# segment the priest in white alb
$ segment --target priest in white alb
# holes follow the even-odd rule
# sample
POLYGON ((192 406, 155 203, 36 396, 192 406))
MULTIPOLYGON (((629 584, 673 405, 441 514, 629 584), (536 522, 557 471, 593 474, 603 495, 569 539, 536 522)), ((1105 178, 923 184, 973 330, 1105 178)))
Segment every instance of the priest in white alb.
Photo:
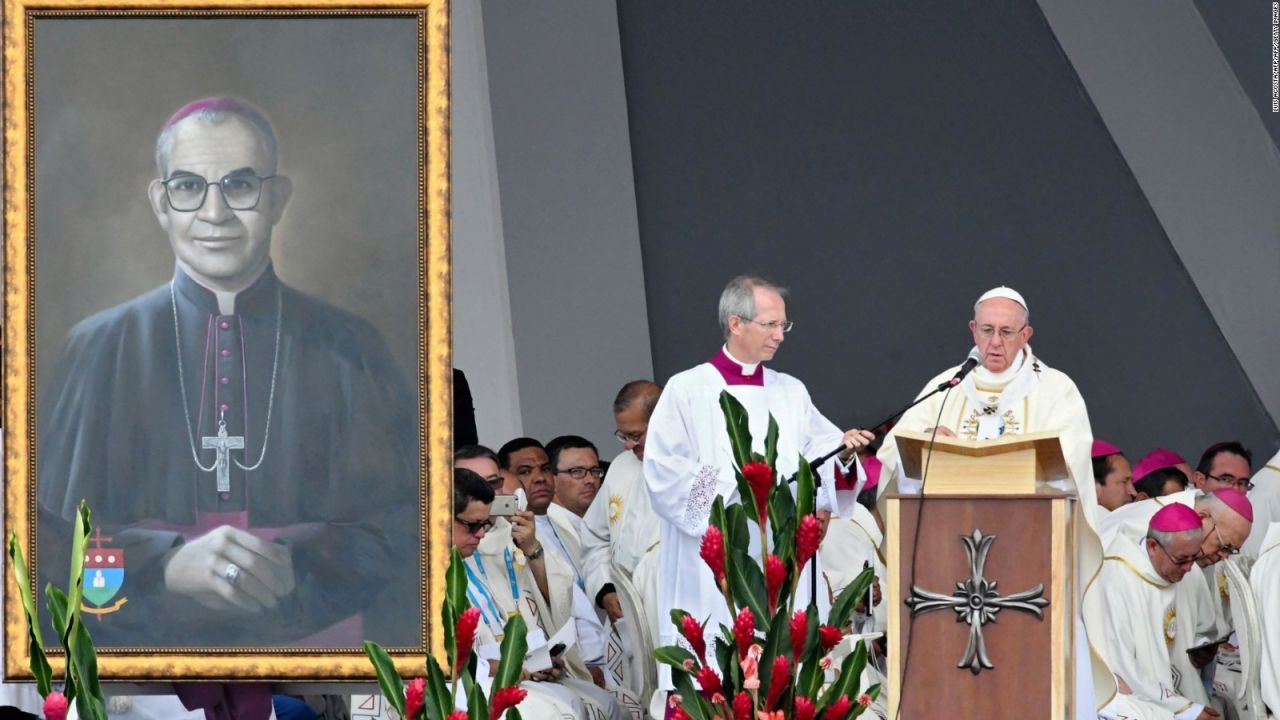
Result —
MULTIPOLYGON (((706 624, 709 646, 721 623, 731 624, 727 606, 698 552, 715 498, 723 497, 728 505, 739 502, 731 446, 719 400, 721 391, 729 391, 746 409, 755 450, 762 453, 770 414, 778 421, 777 470, 781 478, 795 474, 801 457, 813 460, 843 445, 845 467, 854 473, 852 450, 866 445, 873 436, 861 429, 842 432, 816 409, 804 385, 794 377, 768 369, 762 364, 772 359, 793 324, 787 317, 784 289, 758 277, 740 276, 726 286, 719 301, 719 320, 726 343, 707 361, 670 378, 649 421, 643 472, 653 508, 661 520, 659 604, 661 644, 676 644, 677 632, 668 619, 671 609, 683 609, 706 624)), ((828 497, 822 504, 834 508, 834 458, 818 470, 828 497)), ((671 689, 669 673, 661 672, 660 686, 671 689)))
POLYGON ((1199 514, 1182 503, 1171 503, 1152 515, 1146 534, 1139 539, 1121 532, 1107 548, 1105 560, 1096 582, 1108 601, 1108 613, 1086 616, 1091 637, 1104 638, 1108 648, 1108 660, 1123 689, 1098 715, 1107 718, 1132 717, 1185 720, 1205 720, 1219 716, 1215 711, 1182 695, 1176 688, 1169 654, 1178 634, 1174 586, 1193 567, 1205 534, 1199 514))

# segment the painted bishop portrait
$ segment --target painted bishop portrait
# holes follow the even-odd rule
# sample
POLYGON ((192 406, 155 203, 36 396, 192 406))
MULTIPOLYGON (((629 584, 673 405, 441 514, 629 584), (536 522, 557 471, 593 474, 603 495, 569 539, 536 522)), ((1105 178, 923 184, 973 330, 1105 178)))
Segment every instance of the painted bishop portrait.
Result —
POLYGON ((173 274, 142 295, 83 319, 71 330, 53 376, 38 386, 38 525, 41 581, 66 582, 70 521, 80 499, 87 500, 100 533, 88 552, 85 610, 96 617, 91 630, 100 647, 247 646, 359 647, 365 637, 394 647, 419 643, 417 398, 380 334, 368 320, 301 292, 279 279, 271 257, 272 234, 296 188, 280 166, 276 133, 263 110, 237 98, 213 97, 190 102, 161 125, 155 149, 157 175, 138 200, 148 202, 175 258, 173 274))

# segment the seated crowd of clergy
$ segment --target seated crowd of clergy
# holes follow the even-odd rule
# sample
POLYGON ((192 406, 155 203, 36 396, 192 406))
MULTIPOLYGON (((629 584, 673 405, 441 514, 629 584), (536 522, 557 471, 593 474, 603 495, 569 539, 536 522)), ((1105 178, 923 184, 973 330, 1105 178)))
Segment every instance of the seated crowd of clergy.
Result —
MULTIPOLYGON (((492 449, 478 444, 459 447, 455 455, 453 542, 466 561, 470 602, 481 609, 490 666, 507 617, 518 610, 541 640, 572 624, 577 638, 551 668, 525 674, 525 718, 671 718, 670 676, 653 658, 653 648, 677 642, 668 614, 673 607, 689 610, 714 633, 725 611, 696 552, 714 497, 737 502, 715 398, 726 388, 746 406, 753 424, 776 415, 786 453, 779 451, 780 474, 784 455, 814 457, 833 447, 844 451, 821 465, 822 486, 819 609, 869 566, 878 578, 845 633, 886 633, 888 611, 879 587, 885 576, 883 531, 876 500, 887 491, 919 492, 899 466, 890 433, 876 448, 873 434, 859 429, 842 432, 818 413, 800 381, 764 367, 794 324, 785 315, 785 288, 745 275, 726 286, 718 308, 725 343, 710 361, 672 377, 663 388, 647 380, 628 381, 613 400, 616 435, 624 450, 610 461, 585 438, 568 434, 544 442, 518 437, 492 449)), ((1032 333, 1026 301, 1015 290, 999 286, 974 304, 974 362, 934 377, 921 394, 941 383, 964 391, 969 403, 923 404, 905 414, 897 426, 979 441, 1010 433, 1057 431, 1070 467, 1068 489, 1079 497, 1086 541, 1101 544, 1101 565, 1085 569, 1076 648, 1076 717, 1263 720, 1280 712, 1280 504, 1280 456, 1259 468, 1240 442, 1217 442, 1204 450, 1194 468, 1172 450, 1156 449, 1132 463, 1117 446, 1093 436, 1082 399, 1067 375, 1046 366, 1027 343, 1032 333)), ((883 641, 872 641, 868 674, 878 683, 886 663, 883 641)), ((875 716, 887 717, 886 695, 870 708, 875 716)))

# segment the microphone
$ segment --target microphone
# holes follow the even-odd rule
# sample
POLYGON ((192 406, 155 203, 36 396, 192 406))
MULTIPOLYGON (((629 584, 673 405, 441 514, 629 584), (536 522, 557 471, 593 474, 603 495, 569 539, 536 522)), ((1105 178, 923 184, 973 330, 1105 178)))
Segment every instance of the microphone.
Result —
POLYGON ((954 376, 949 380, 940 384, 938 387, 941 390, 958 385, 976 366, 982 362, 983 356, 982 352, 975 347, 969 354, 965 361, 960 367, 954 376))
MULTIPOLYGON (((899 410, 871 429, 875 435, 881 437, 891 429, 891 423, 907 411, 938 392, 943 392, 955 386, 983 360, 983 354, 975 347, 969 354, 965 361, 954 376, 949 380, 939 384, 935 389, 923 395, 899 410)), ((842 445, 810 462, 811 469, 815 471, 828 460, 845 450, 842 445)))

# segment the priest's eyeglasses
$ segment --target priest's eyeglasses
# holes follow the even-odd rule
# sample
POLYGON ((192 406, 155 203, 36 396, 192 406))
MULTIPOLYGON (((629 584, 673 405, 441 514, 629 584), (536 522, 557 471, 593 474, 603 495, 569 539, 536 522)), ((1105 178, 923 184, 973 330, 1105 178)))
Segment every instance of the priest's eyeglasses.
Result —
POLYGON ((636 433, 626 433, 618 429, 613 435, 619 442, 625 444, 628 442, 639 444, 644 438, 647 431, 636 433))
POLYGON ((776 330, 780 330, 784 333, 790 332, 794 325, 794 321, 779 321, 763 322, 753 319, 749 319, 746 321, 762 326, 771 332, 776 330))
POLYGON ((1203 555, 1199 551, 1194 555, 1189 557, 1180 559, 1173 556, 1161 542, 1155 541, 1156 545, 1162 550, 1172 563, 1179 566, 1187 565, 1193 562, 1203 555))
POLYGON ((588 467, 577 466, 569 468, 556 470, 557 474, 563 473, 568 474, 575 479, 584 479, 588 473, 598 480, 603 478, 605 474, 604 469, 599 466, 588 467))
MULTIPOLYGON (((264 182, 277 176, 259 176, 252 173, 234 172, 224 176, 215 183, 219 188, 225 203, 231 210, 250 210, 255 209, 260 200, 262 186, 264 182)), ((168 201, 172 209, 183 212, 190 212, 198 210, 204 205, 210 183, 200 176, 190 173, 181 173, 168 178, 163 181, 168 201)))
POLYGON ((1221 483, 1232 486, 1245 493, 1252 491, 1255 486, 1248 477, 1242 478, 1238 478, 1230 474, 1225 474, 1217 476, 1206 474, 1206 477, 1221 483))
POLYGON ((487 519, 483 521, 470 521, 464 520, 455 515, 454 521, 464 526, 471 535, 475 536, 487 531, 493 527, 494 523, 492 519, 487 519))
POLYGON ((1212 529, 1215 536, 1219 544, 1219 552, 1228 555, 1236 555, 1241 552, 1241 548, 1233 546, 1223 541, 1220 533, 1216 526, 1216 522, 1213 522, 1212 529))
POLYGON ((992 326, 986 325, 977 328, 978 335, 984 339, 990 340, 994 335, 998 334, 1003 341, 1008 342, 1013 340, 1027 326, 1025 325, 1017 329, 1005 328, 997 329, 992 326))

